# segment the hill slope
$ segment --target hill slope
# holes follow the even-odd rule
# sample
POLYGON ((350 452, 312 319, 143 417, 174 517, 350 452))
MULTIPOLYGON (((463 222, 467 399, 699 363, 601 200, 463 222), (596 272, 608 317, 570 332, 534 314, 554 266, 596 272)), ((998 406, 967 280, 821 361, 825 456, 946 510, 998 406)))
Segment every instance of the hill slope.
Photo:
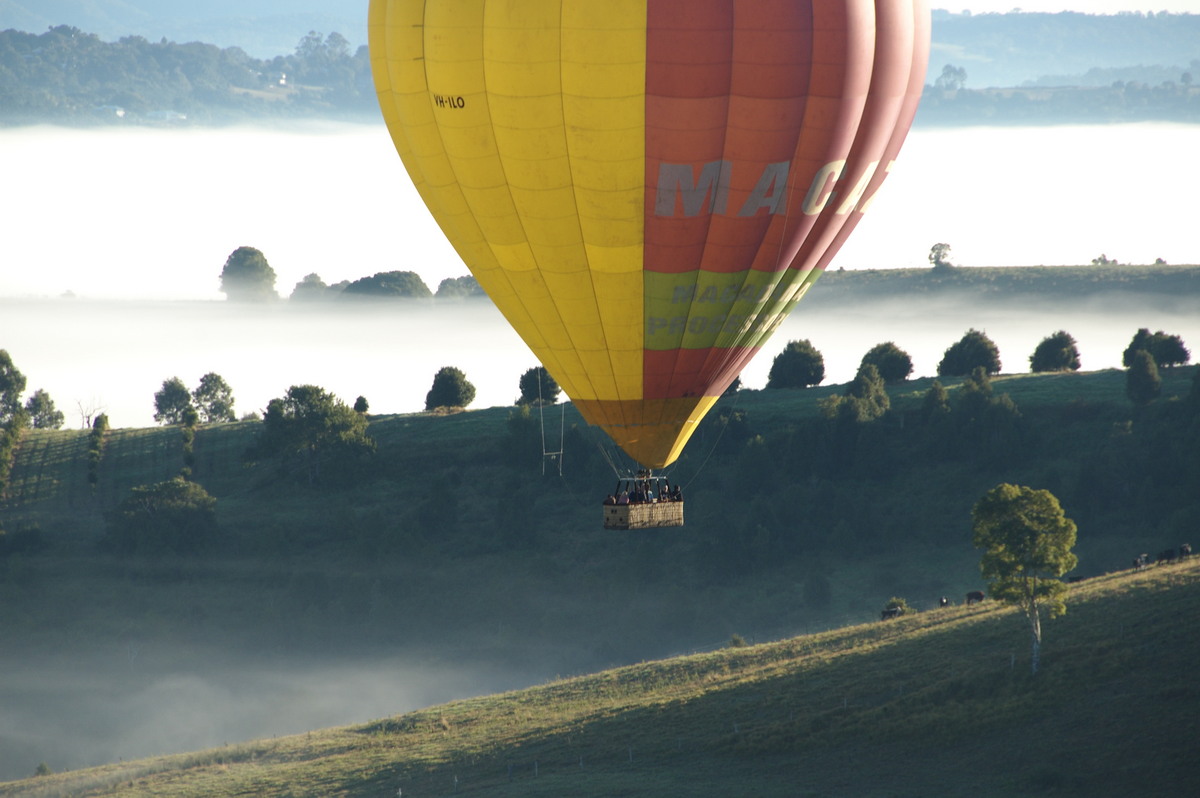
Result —
POLYGON ((1193 763, 1199 693, 1192 666, 1200 654, 1200 637, 1189 628, 1200 607, 1200 560, 1089 580, 1071 589, 1068 615, 1045 626, 1044 670, 1029 677, 1026 624, 1013 610, 993 604, 945 609, 766 644, 636 665, 501 695, 457 702, 357 726, 0 784, 0 796, 398 795, 643 796, 681 795, 830 796, 1188 795, 1200 790, 1200 771, 1193 763))

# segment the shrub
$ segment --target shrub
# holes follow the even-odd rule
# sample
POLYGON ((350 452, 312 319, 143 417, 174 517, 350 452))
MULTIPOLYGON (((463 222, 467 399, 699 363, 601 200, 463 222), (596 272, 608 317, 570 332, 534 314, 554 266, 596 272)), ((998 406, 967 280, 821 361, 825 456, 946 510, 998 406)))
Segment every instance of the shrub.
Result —
POLYGON ((767 388, 794 388, 818 385, 824 380, 825 372, 823 357, 808 339, 790 342, 775 358, 768 376, 767 388))
POLYGON ((1030 356, 1031 371, 1035 373, 1049 372, 1076 371, 1080 368, 1080 357, 1075 339, 1067 331, 1060 330, 1045 338, 1041 341, 1030 356))
POLYGON ((520 396, 515 404, 522 405, 550 405, 555 404, 561 389, 559 385, 544 367, 538 366, 529 369, 520 376, 519 383, 520 396))
POLYGON ((106 544, 118 553, 182 553, 200 550, 215 538, 217 527, 215 511, 216 500, 196 483, 178 477, 167 481, 133 488, 128 496, 109 516, 106 544))
POLYGON ((985 333, 971 328, 961 339, 946 350, 937 370, 938 376, 964 376, 969 374, 977 367, 983 367, 988 374, 1000 372, 1001 364, 998 349, 993 341, 985 333))
POLYGON ((1129 345, 1123 352, 1123 365, 1127 368, 1132 367, 1134 352, 1145 351, 1150 353, 1158 367, 1168 367, 1185 364, 1190 361, 1190 352, 1179 335, 1170 335, 1161 330, 1151 334, 1148 328, 1141 328, 1136 332, 1129 345))
POLYGON ((440 407, 458 408, 467 406, 473 401, 476 392, 475 388, 466 378, 465 374, 459 368, 447 366, 440 369, 435 375, 432 386, 426 397, 426 410, 430 411, 440 407))
POLYGON ((1154 359, 1147 350, 1136 350, 1131 357, 1131 361, 1126 374, 1126 392, 1129 399, 1137 405, 1142 406, 1150 403, 1161 394, 1161 379, 1154 359))
POLYGON ((864 355, 860 364, 860 372, 863 365, 871 364, 875 366, 883 380, 888 383, 904 381, 910 376, 913 370, 913 364, 910 355, 895 344, 889 341, 875 346, 864 355))

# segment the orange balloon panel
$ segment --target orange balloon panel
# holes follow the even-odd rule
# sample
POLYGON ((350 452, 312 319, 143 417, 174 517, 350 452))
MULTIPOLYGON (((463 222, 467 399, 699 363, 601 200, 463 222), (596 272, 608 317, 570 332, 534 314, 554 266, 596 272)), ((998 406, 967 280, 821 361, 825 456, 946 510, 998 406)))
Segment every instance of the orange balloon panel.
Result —
POLYGON ((480 284, 585 416, 642 465, 660 467, 676 459, 695 426, 827 265, 883 180, 916 112, 928 56, 929 14, 921 0, 371 0, 369 30, 372 65, 383 114, 405 167, 434 216, 480 284))

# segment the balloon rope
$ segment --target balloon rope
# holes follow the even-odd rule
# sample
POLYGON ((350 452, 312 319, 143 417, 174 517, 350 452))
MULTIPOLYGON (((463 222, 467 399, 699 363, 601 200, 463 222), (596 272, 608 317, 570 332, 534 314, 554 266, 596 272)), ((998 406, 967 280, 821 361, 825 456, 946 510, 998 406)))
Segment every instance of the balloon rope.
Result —
MULTIPOLYGON (((729 426, 727 422, 721 426, 720 430, 716 438, 694 473, 682 487, 686 489, 690 486, 695 479, 699 477, 714 453, 716 448, 729 426)), ((730 412, 730 418, 732 418, 732 412, 737 409, 740 399, 741 390, 735 392, 732 404, 728 408, 730 412)))

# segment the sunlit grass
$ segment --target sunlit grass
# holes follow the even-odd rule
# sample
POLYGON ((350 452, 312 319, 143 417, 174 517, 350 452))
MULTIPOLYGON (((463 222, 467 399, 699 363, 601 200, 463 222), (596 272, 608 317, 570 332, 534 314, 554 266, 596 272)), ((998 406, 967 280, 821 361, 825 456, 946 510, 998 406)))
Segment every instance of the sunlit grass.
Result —
POLYGON ((68 795, 397 795, 634 795, 1024 795, 1052 789, 1054 795, 1188 795, 1200 785, 1190 754, 1198 690, 1189 675, 1200 651, 1200 637, 1187 632, 1186 621, 1200 610, 1199 561, 1097 578, 1072 587, 1067 616, 1047 624, 1044 664, 1036 679, 1028 675, 1028 634, 1018 613, 995 604, 945 609, 775 642, 634 665, 504 694, 460 701, 363 724, 1 784, 1 796, 68 795))

